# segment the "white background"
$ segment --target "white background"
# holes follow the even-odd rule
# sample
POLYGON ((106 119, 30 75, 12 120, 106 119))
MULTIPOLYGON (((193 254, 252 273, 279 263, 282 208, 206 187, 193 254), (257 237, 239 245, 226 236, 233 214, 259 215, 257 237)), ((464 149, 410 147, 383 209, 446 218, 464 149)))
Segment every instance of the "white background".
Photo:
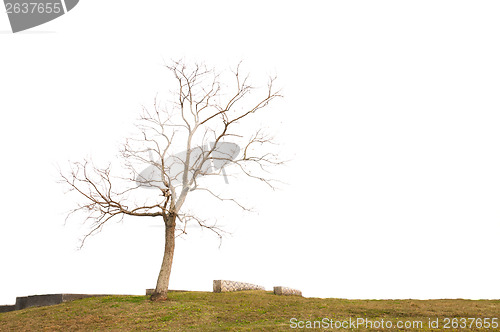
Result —
POLYGON ((195 231, 177 244, 170 288, 211 291, 212 279, 229 279, 265 285, 268 290, 277 284, 301 289, 305 296, 355 298, 500 298, 498 257, 500 226, 500 43, 499 3, 495 1, 346 1, 330 3, 317 1, 81 1, 72 11, 58 19, 23 33, 11 34, 7 15, 0 12, 0 173, 0 304, 13 304, 16 296, 63 292, 137 294, 154 287, 163 251, 163 230, 153 220, 131 219, 109 225, 102 233, 92 237, 81 251, 76 248, 87 229, 77 217, 64 226, 65 213, 74 203, 57 181, 56 166, 91 155, 96 160, 119 164, 115 155, 142 107, 169 89, 162 61, 183 57, 189 61, 205 61, 222 69, 235 65, 241 59, 256 78, 277 72, 286 97, 274 105, 267 124, 276 131, 283 154, 293 159, 277 176, 289 184, 279 191, 262 191, 251 185, 230 187, 254 205, 259 213, 243 214, 237 210, 217 211, 233 233, 220 246, 216 236, 195 231))

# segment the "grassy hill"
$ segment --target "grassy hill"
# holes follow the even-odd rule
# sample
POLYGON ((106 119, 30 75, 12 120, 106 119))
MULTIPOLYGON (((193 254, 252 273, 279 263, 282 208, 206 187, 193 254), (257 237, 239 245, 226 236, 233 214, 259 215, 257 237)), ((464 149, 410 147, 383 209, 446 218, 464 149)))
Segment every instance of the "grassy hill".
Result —
MULTIPOLYGON (((365 331, 369 329, 371 320, 373 329, 383 319, 385 324, 392 323, 394 328, 385 330, 396 330, 397 322, 412 324, 422 320, 422 327, 408 328, 404 330, 452 330, 452 317, 460 324, 460 318, 482 318, 471 323, 476 324, 493 321, 483 319, 496 317, 500 321, 500 300, 483 300, 479 301, 465 300, 359 300, 304 298, 292 296, 276 296, 272 292, 258 291, 228 293, 192 292, 172 292, 168 301, 157 303, 150 302, 146 296, 114 296, 84 299, 53 306, 32 308, 0 314, 0 331, 99 331, 103 330, 122 331, 136 330, 173 331, 291 331, 291 319, 296 318, 293 324, 297 328, 301 324, 322 320, 335 330, 335 325, 344 322, 345 330, 365 331), (429 329, 429 317, 433 321, 439 320, 439 329, 429 329), (366 322, 353 329, 353 325, 348 326, 350 318, 353 323, 358 319, 366 322), (444 329, 447 317, 450 321, 448 329, 444 329)), ((468 326, 461 331, 474 330, 468 326)))

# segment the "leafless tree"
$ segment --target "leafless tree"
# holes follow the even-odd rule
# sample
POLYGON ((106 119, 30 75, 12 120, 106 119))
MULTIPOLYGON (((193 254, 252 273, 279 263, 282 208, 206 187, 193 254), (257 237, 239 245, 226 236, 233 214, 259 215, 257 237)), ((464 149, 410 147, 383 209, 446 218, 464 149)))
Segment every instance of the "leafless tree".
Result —
POLYGON ((275 77, 270 77, 266 88, 259 89, 249 83, 249 75, 242 75, 240 65, 230 71, 218 72, 202 64, 188 65, 183 61, 173 61, 165 66, 172 75, 175 88, 171 92, 173 99, 168 102, 168 107, 160 105, 156 98, 153 107, 144 107, 137 124, 138 135, 126 139, 120 152, 126 176, 112 176, 110 166, 98 167, 89 159, 71 163, 68 171, 60 173, 62 182, 83 201, 68 216, 76 212, 84 212, 91 225, 90 231, 82 240, 82 246, 89 235, 96 233, 111 219, 121 219, 125 216, 162 218, 165 226, 165 246, 164 255, 152 300, 166 299, 173 259, 176 236, 186 232, 186 225, 190 222, 211 230, 221 237, 222 230, 198 216, 183 211, 183 205, 191 191, 198 190, 220 201, 229 201, 244 209, 242 204, 234 198, 223 197, 211 188, 202 186, 200 178, 222 174, 226 176, 225 167, 229 167, 241 174, 258 180, 273 188, 275 184, 267 167, 283 163, 277 155, 266 151, 264 146, 272 142, 272 137, 265 134, 262 128, 248 132, 248 126, 240 123, 252 124, 253 115, 262 111, 275 99, 281 97, 280 93, 275 87, 275 77), (184 151, 176 154, 176 149, 184 151))

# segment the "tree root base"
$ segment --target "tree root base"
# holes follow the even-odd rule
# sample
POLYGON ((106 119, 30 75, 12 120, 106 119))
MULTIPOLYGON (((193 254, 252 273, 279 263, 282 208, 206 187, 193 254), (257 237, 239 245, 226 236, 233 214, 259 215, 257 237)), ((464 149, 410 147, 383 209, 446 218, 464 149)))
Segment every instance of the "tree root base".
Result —
POLYGON ((152 295, 151 294, 150 300, 155 302, 159 301, 163 301, 167 300, 167 293, 159 293, 155 291, 152 295))

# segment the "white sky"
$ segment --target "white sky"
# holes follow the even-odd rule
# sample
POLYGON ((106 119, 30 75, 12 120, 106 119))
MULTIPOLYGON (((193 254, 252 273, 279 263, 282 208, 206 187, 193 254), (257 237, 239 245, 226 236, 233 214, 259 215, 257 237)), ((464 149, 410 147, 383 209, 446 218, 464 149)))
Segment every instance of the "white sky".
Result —
MULTIPOLYGON (((16 296, 61 292, 143 294, 146 288, 154 288, 163 252, 163 231, 151 220, 127 219, 121 224, 112 224, 77 251, 78 244, 86 229, 76 218, 64 226, 65 213, 73 204, 57 181, 56 165, 88 156, 118 165, 116 149, 128 133, 142 105, 150 104, 157 93, 165 93, 168 72, 162 67, 163 59, 183 57, 226 68, 242 60, 257 78, 270 73, 278 73, 286 97, 272 108, 275 115, 264 119, 270 128, 275 128, 283 154, 294 159, 277 175, 288 184, 280 192, 265 191, 251 183, 223 189, 243 195, 259 212, 245 215, 236 210, 217 211, 234 235, 224 240, 220 249, 216 236, 193 231, 191 236, 177 242, 170 288, 211 291, 213 279, 229 279, 265 285, 268 290, 277 284, 301 289, 305 296, 356 298, 500 298, 498 257, 500 226, 500 43, 499 3, 495 1, 347 1, 337 2, 249 1, 159 1, 135 2, 82 0, 76 8, 61 18, 20 34, 11 34, 7 15, 0 12, 0 130, 2 183, 0 187, 0 304, 13 304, 16 296)), ((198 201, 200 207, 209 209, 208 202, 198 201)))

